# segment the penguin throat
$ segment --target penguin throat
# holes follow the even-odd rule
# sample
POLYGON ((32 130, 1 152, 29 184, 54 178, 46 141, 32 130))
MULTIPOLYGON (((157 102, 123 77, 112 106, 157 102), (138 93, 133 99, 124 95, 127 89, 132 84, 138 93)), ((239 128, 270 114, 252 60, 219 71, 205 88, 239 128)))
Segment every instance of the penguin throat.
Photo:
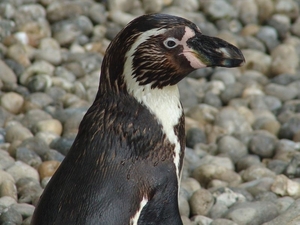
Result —
POLYGON ((177 176, 180 177, 179 164, 180 166, 180 153, 181 149, 179 137, 176 136, 174 127, 180 123, 180 119, 183 115, 183 111, 179 97, 179 91, 177 85, 167 86, 161 89, 155 88, 151 88, 151 83, 146 85, 139 85, 131 75, 125 75, 125 82, 127 86, 127 92, 134 97, 137 101, 148 109, 153 115, 157 119, 158 123, 162 126, 162 130, 165 135, 170 143, 174 145, 174 162, 176 169, 177 176))

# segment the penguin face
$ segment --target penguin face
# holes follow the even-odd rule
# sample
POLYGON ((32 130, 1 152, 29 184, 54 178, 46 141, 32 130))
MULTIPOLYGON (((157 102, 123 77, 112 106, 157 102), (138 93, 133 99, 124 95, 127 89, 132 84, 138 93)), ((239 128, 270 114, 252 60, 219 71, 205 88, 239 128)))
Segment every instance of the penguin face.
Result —
POLYGON ((116 79, 119 86, 124 86, 124 77, 128 76, 132 76, 131 80, 138 83, 139 86, 150 85, 152 89, 162 89, 167 86, 175 85, 192 71, 200 68, 217 66, 228 67, 234 67, 239 66, 244 62, 244 58, 240 50, 236 47, 218 38, 203 35, 198 27, 188 20, 175 16, 160 14, 151 14, 139 17, 134 20, 123 29, 111 43, 107 50, 106 56, 113 58, 117 61, 119 61, 118 65, 108 65, 111 83, 115 83, 116 79))

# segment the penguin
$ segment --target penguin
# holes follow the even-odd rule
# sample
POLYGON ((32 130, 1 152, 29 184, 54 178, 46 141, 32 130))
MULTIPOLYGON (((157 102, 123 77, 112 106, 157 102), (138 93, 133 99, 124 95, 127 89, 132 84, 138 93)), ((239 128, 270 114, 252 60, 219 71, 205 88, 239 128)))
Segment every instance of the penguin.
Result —
POLYGON ((128 24, 114 39, 108 47, 102 62, 99 88, 94 101, 81 121, 78 133, 67 155, 47 185, 37 205, 33 215, 31 225, 182 225, 178 203, 178 194, 185 147, 184 113, 179 97, 177 83, 194 70, 207 67, 238 67, 245 61, 244 56, 238 48, 221 39, 204 35, 196 25, 188 20, 177 16, 162 14, 150 14, 138 17, 128 24))

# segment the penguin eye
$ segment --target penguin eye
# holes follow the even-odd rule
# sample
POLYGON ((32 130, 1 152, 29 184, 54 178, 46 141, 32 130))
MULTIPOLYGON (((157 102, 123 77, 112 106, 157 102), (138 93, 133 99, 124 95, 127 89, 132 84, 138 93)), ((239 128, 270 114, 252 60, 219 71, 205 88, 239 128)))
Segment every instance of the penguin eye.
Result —
POLYGON ((177 47, 175 46, 179 46, 178 45, 177 39, 170 37, 166 39, 163 43, 166 48, 171 49, 177 47))

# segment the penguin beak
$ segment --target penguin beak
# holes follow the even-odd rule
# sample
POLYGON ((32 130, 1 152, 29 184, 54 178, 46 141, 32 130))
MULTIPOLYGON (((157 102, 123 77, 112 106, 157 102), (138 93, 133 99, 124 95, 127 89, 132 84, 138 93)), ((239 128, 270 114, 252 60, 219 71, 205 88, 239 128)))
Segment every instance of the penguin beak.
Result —
POLYGON ((202 63, 208 67, 213 67, 217 66, 222 67, 237 67, 242 65, 246 61, 242 53, 238 48, 231 44, 219 38, 202 35, 201 32, 195 36, 187 41, 188 46, 193 49, 193 53, 196 58, 202 63))

